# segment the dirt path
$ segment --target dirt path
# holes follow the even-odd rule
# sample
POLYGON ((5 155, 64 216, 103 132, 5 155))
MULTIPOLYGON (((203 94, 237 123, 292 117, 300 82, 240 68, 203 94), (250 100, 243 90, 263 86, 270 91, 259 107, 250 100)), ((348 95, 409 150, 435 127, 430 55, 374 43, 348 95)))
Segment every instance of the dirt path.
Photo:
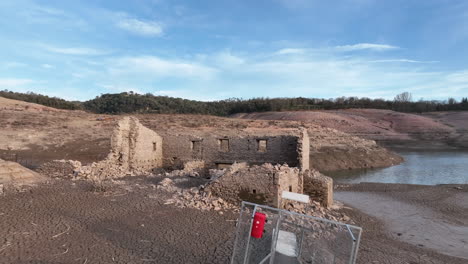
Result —
POLYGON ((379 259, 378 255, 371 252, 385 252, 385 261, 375 263, 466 263, 468 259, 468 186, 425 186, 390 184, 358 184, 339 189, 335 194, 335 198, 356 209, 351 214, 358 224, 364 228, 363 243, 363 249, 360 258, 362 264, 371 259, 379 259))

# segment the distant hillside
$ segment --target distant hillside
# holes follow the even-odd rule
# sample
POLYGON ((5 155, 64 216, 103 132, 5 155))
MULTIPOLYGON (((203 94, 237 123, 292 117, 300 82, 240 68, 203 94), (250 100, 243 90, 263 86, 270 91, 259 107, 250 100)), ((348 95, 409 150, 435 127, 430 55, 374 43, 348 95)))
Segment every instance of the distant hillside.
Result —
POLYGON ((356 136, 377 141, 388 146, 410 148, 410 147, 427 149, 436 148, 444 149, 453 147, 460 148, 468 148, 468 112, 464 111, 436 112, 421 114, 402 113, 389 110, 367 109, 348 109, 346 110, 309 111, 258 112, 254 113, 235 114, 231 117, 246 119, 257 120, 267 120, 298 121, 330 128, 356 136))
POLYGON ((46 106, 60 109, 64 109, 73 110, 82 109, 81 102, 73 102, 67 101, 63 99, 55 97, 51 97, 44 95, 33 93, 34 92, 22 93, 14 92, 6 90, 2 90, 4 91, 0 91, 0 97, 34 103, 46 106))
POLYGON ((59 98, 46 96, 33 93, 18 93, 4 90, 0 92, 0 96, 12 99, 35 103, 57 108, 74 110, 81 109, 102 114, 141 113, 182 114, 204 114, 222 116, 227 116, 239 113, 278 111, 321 110, 352 109, 382 109, 403 112, 415 112, 419 113, 426 112, 445 111, 468 110, 468 98, 463 98, 461 102, 451 99, 444 101, 425 101, 411 102, 411 96, 407 93, 395 96, 395 100, 374 99, 351 97, 342 97, 334 99, 299 98, 275 98, 231 99, 207 102, 162 96, 156 96, 152 94, 139 94, 131 92, 127 92, 116 94, 104 94, 86 102, 70 102, 59 98), (405 94, 409 97, 402 97, 405 94))

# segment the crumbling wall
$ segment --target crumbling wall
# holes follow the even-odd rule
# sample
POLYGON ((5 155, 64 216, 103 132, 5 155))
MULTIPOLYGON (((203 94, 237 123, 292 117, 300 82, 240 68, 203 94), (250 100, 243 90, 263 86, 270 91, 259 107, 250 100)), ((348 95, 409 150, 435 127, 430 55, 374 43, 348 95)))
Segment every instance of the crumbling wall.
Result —
POLYGON ((260 165, 265 163, 280 164, 287 164, 291 167, 298 167, 300 160, 298 150, 308 151, 303 147, 298 148, 299 137, 292 135, 279 135, 271 136, 253 135, 246 133, 240 133, 233 135, 228 135, 221 133, 198 134, 194 131, 190 134, 183 134, 179 133, 171 134, 167 133, 163 134, 163 167, 170 169, 181 169, 186 161, 197 160, 204 160, 207 168, 222 168, 230 165, 234 163, 246 162, 250 165, 260 165))
POLYGON ((119 123, 112 136, 111 145, 111 152, 107 159, 116 160, 123 169, 150 169, 162 166, 162 138, 154 131, 145 127, 139 122, 137 118, 131 117, 124 117, 119 123))
POLYGON ((301 171, 305 171, 309 169, 310 167, 310 141, 308 133, 306 129, 301 127, 301 131, 298 140, 297 149, 299 161, 299 167, 301 171))
POLYGON ((332 178, 326 176, 314 170, 310 170, 303 173, 304 189, 303 187, 304 194, 309 195, 312 200, 320 203, 327 208, 333 204, 333 182, 332 178))
POLYGON ((147 171, 162 166, 162 138, 154 131, 145 127, 134 117, 124 117, 119 122, 113 133, 111 141, 111 150, 107 158, 103 161, 86 166, 80 167, 78 174, 86 178, 95 178, 100 179, 121 177, 128 175, 132 175, 147 171))
POLYGON ((249 166, 244 163, 240 164, 235 164, 228 169, 220 176, 205 187, 205 191, 210 193, 232 203, 237 203, 241 201, 248 201, 278 207, 280 200, 279 196, 283 190, 289 190, 290 187, 293 191, 300 191, 299 180, 300 175, 298 168, 292 168, 286 165, 276 165, 268 164, 249 166))
POLYGON ((57 160, 43 164, 38 170, 43 174, 50 177, 63 177, 72 176, 93 179, 98 179, 113 178, 144 173, 154 168, 162 167, 162 138, 154 131, 145 127, 135 117, 124 117, 118 123, 112 134, 111 143, 111 149, 106 159, 86 166, 81 166, 81 163, 76 161, 57 160))
POLYGON ((278 207, 281 203, 282 198, 281 198, 283 191, 287 191, 297 193, 303 193, 302 184, 302 174, 296 166, 295 168, 281 169, 277 172, 278 176, 277 183, 277 202, 275 206, 278 207))

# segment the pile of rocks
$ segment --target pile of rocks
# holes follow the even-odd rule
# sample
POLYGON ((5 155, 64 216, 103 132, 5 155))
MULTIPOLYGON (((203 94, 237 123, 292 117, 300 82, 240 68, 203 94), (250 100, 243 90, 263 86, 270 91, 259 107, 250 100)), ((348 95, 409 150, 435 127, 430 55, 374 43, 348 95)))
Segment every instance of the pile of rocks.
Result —
POLYGON ((342 207, 342 204, 335 202, 333 206, 327 207, 322 206, 319 202, 315 201, 311 201, 307 204, 296 202, 290 202, 283 204, 282 209, 298 213, 316 217, 349 224, 355 224, 348 216, 343 213, 336 211, 342 207))
POLYGON ((210 210, 219 211, 222 215, 224 210, 234 210, 238 208, 238 207, 223 200, 223 199, 212 196, 203 191, 203 186, 198 187, 194 187, 187 189, 183 189, 176 186, 175 185, 173 180, 169 178, 165 178, 158 184, 157 189, 163 190, 171 194, 170 198, 165 200, 164 204, 171 204, 177 207, 182 208, 194 208, 202 210, 210 210))
POLYGON ((76 176, 82 167, 81 162, 72 160, 55 160, 42 164, 36 171, 48 177, 57 178, 72 178, 76 176))
POLYGON ((195 160, 193 161, 186 162, 185 161, 183 170, 174 170, 165 174, 166 177, 179 177, 183 176, 194 177, 201 177, 206 178, 207 176, 207 170, 205 167, 205 162, 202 160, 195 160))
POLYGON ((106 160, 99 162, 95 162, 89 165, 83 166, 80 161, 70 160, 55 160, 42 164, 36 171, 48 177, 57 178, 89 179, 98 179, 102 180, 109 179, 118 178, 126 176, 145 175, 151 174, 146 169, 135 169, 129 170, 124 167, 120 166, 111 160, 106 160))

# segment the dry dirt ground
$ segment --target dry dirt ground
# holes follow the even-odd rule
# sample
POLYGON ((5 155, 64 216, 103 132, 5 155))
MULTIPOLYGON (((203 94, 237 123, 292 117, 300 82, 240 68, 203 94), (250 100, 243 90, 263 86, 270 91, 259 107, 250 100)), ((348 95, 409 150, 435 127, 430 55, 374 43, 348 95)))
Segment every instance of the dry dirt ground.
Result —
POLYGON ((383 144, 389 146, 403 148, 421 148, 425 149, 438 148, 452 148, 457 147, 468 148, 468 111, 452 112, 442 112, 421 114, 412 114, 396 112, 389 110, 367 109, 351 109, 347 110, 309 111, 272 112, 241 114, 237 114, 232 117, 257 120, 293 120, 306 122, 334 129, 357 136, 378 141, 383 144))
MULTIPOLYGON (((92 185, 83 181, 57 180, 18 192, 7 193, 0 198, 0 263, 200 263, 228 263, 232 252, 235 224, 238 214, 230 210, 224 210, 222 215, 216 211, 205 211, 189 208, 179 208, 164 202, 172 196, 166 190, 155 188, 162 178, 128 177, 106 186, 106 192, 96 192, 92 185)), ((395 232, 383 217, 364 213, 349 206, 339 210, 350 217, 364 229, 357 263, 386 263, 390 264, 443 263, 459 264, 466 263, 466 259, 451 257, 428 247, 428 241, 419 242, 407 241, 412 230, 395 232)), ((448 203, 468 193, 468 186, 462 186, 461 191, 453 186, 422 186, 382 184, 360 184, 339 187, 338 193, 372 193, 411 204, 420 210, 430 209, 443 215, 442 219, 451 224, 459 224, 467 219, 466 204, 461 203, 447 206, 448 203)), ((180 188, 189 188, 199 182, 185 182, 180 188)), ((430 240, 438 241, 444 238, 428 236, 430 240)))
POLYGON ((427 263, 454 264, 468 263, 468 185, 450 185, 426 186, 395 184, 363 183, 354 185, 343 185, 338 187, 335 193, 335 198, 345 203, 344 212, 352 218, 358 226, 363 227, 363 234, 358 259, 360 263, 427 263))
MULTIPOLYGON (((110 148, 110 137, 114 126, 120 116, 99 115, 78 111, 59 110, 24 102, 0 98, 0 159, 16 161, 27 167, 33 168, 47 161, 58 159, 68 159, 80 161, 84 164, 104 159, 107 155, 110 148)), ((307 127, 311 141, 311 158, 315 162, 311 165, 316 169, 324 171, 359 168, 384 167, 399 163, 403 160, 397 155, 379 146, 373 141, 360 138, 329 128, 325 128, 315 124, 298 121, 282 121, 248 120, 200 115, 168 115, 146 114, 137 116, 144 125, 158 132, 170 132, 178 130, 193 130, 216 129, 233 131, 249 128, 274 130, 280 128, 290 128, 307 127)))
POLYGON ((147 179, 133 177, 119 186, 107 187, 107 192, 96 192, 89 183, 78 181, 59 180, 18 193, 8 193, 0 198, 0 263, 168 263, 228 263, 232 249, 232 243, 237 213, 226 211, 222 215, 215 211, 204 211, 187 208, 179 208, 163 203, 170 194, 152 187, 157 181, 152 182, 147 179))

